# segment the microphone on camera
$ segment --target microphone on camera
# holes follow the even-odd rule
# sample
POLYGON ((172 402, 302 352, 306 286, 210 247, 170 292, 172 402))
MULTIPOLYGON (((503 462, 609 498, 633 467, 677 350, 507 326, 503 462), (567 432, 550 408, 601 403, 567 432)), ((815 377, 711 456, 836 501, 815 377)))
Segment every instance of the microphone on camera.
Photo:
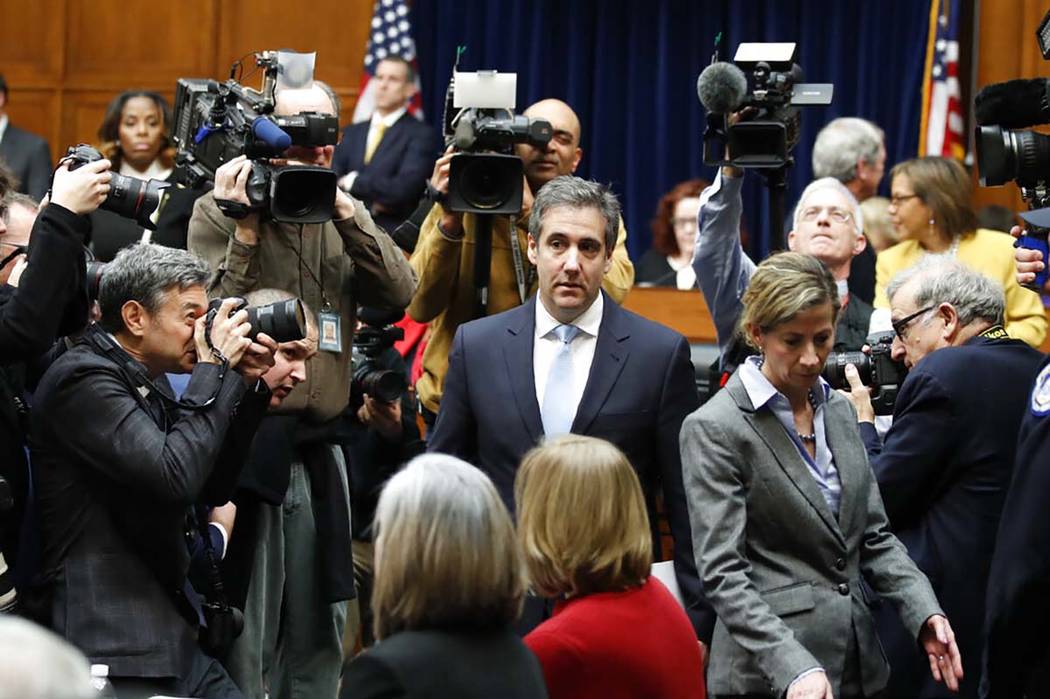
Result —
POLYGON ((255 137, 269 146, 276 152, 282 152, 291 146, 291 138, 287 133, 271 120, 263 115, 253 120, 251 126, 251 131, 255 137))
POLYGON ((1018 129, 1041 124, 1050 123, 1050 80, 1043 78, 1017 79, 989 85, 980 90, 975 99, 975 116, 979 125, 998 125, 1007 129, 1018 129))
POLYGON ((747 94, 747 80, 743 72, 732 63, 718 61, 712 63, 702 71, 697 81, 697 92, 699 100, 709 114, 726 114, 736 111, 743 102, 747 94))

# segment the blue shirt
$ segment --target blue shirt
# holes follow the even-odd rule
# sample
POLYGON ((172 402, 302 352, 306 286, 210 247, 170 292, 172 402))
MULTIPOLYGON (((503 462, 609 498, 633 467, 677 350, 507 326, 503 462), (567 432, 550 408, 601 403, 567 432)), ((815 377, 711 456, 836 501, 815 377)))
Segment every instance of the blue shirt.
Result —
POLYGON ((750 356, 739 368, 739 377, 756 411, 766 406, 782 425, 805 462, 833 514, 838 517, 841 494, 841 484, 827 440, 824 422, 824 411, 831 389, 821 376, 810 394, 810 399, 814 406, 815 459, 811 457, 798 435, 790 403, 785 395, 779 392, 761 371, 762 357, 750 356))

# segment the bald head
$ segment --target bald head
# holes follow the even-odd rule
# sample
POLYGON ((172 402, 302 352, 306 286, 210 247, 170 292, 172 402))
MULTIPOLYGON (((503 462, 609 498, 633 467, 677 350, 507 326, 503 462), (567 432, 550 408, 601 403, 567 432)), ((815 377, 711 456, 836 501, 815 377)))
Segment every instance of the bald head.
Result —
POLYGON ((279 115, 284 116, 294 115, 304 111, 315 112, 338 116, 335 105, 327 92, 315 82, 310 88, 292 89, 288 88, 277 91, 274 112, 279 115))
POLYGON ((526 177, 534 193, 549 181, 559 176, 574 174, 583 155, 580 146, 581 127, 577 115, 567 104, 557 99, 544 99, 532 105, 525 110, 525 116, 548 121, 552 127, 552 138, 547 147, 541 150, 526 144, 519 144, 515 149, 524 162, 526 177))

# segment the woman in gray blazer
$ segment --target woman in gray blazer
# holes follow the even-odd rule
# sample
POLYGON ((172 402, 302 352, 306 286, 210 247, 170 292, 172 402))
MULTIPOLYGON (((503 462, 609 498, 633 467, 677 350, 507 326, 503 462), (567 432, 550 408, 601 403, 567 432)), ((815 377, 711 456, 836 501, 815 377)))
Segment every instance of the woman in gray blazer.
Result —
MULTIPOLYGON (((927 581, 890 530, 849 401, 831 389, 819 375, 832 346, 840 303, 834 279, 815 257, 783 252, 767 259, 758 267, 743 298, 742 332, 760 355, 749 358, 711 400, 687 418, 681 430, 682 461, 696 558, 707 597, 719 615, 710 650, 708 690, 713 697, 872 697, 886 686, 889 671, 864 595, 862 574, 880 596, 893 603, 929 658, 932 675, 954 690, 962 673, 962 662, 950 627, 927 581)), ((816 217, 836 226, 833 207, 809 201, 816 217)))

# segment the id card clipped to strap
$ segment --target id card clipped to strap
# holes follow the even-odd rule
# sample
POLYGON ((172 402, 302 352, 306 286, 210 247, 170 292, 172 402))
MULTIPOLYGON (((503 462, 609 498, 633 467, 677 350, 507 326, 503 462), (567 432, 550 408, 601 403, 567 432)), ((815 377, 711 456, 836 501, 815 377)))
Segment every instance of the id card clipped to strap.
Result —
POLYGON ((337 353, 341 352, 342 348, 341 335, 341 318, 339 314, 332 310, 330 306, 325 305, 319 313, 318 318, 319 340, 318 344, 319 350, 337 353))

